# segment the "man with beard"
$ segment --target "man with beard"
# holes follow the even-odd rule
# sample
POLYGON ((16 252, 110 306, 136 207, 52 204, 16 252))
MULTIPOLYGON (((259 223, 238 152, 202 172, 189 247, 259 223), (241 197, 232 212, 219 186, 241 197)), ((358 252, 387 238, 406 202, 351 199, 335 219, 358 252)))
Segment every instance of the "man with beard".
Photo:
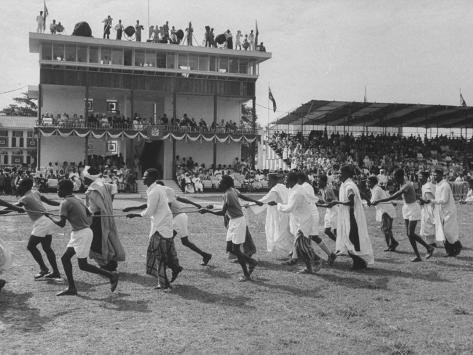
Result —
POLYGON ((113 215, 113 210, 111 188, 111 184, 106 184, 100 176, 100 172, 95 167, 85 167, 83 174, 85 183, 88 187, 86 193, 86 204, 93 215, 91 227, 93 234, 93 239, 89 256, 96 261, 101 268, 110 271, 116 271, 119 261, 125 261, 125 251, 119 239, 117 229, 113 215))

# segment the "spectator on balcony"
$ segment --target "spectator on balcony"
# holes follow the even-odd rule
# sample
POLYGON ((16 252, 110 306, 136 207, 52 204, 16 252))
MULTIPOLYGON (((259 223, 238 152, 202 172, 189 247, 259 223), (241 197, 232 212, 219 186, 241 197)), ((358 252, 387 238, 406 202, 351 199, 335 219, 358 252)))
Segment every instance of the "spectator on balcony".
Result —
POLYGON ((205 32, 204 36, 205 40, 205 47, 209 47, 211 46, 210 43, 210 26, 206 25, 208 26, 205 26, 205 32))
POLYGON ((242 50, 242 46, 241 39, 242 35, 241 30, 238 30, 235 38, 235 49, 240 50, 242 50))
POLYGON ((141 42, 141 32, 144 28, 141 24, 140 26, 139 20, 136 21, 135 30, 135 37, 137 42, 141 42))
POLYGON ((226 41, 226 48, 229 49, 233 49, 233 36, 230 30, 228 28, 227 31, 224 33, 226 41))
POLYGON ((261 52, 266 52, 266 49, 263 43, 262 41, 258 47, 258 50, 261 52))
POLYGON ((37 24, 37 28, 36 32, 39 33, 43 33, 44 31, 44 22, 45 20, 43 15, 43 11, 40 11, 40 13, 36 18, 37 24))
POLYGON ((216 123, 214 122, 216 121, 212 121, 212 123, 210 127, 210 130, 213 132, 215 132, 217 127, 216 123))
POLYGON ((248 38, 250 49, 252 51, 256 50, 255 49, 255 36, 253 30, 251 30, 249 35, 248 38))
POLYGON ((167 20, 164 25, 162 27, 162 39, 163 43, 168 43, 170 38, 169 28, 169 24, 167 20))
POLYGON ((209 35, 209 39, 210 47, 217 47, 215 40, 214 28, 211 28, 209 35))
POLYGON ((245 51, 249 49, 250 45, 249 41, 248 40, 248 36, 249 35, 245 34, 245 37, 243 41, 243 48, 245 51))
POLYGON ((198 126, 197 122, 195 121, 194 117, 192 117, 190 123, 190 125, 193 130, 197 130, 198 126))
POLYGON ((208 129, 206 121, 202 118, 201 118, 199 122, 199 128, 204 131, 208 131, 206 130, 208 129))
POLYGON ((121 21, 121 19, 119 19, 119 21, 115 27, 116 35, 116 40, 121 40, 124 27, 121 21))
POLYGON ((169 121, 167 116, 166 113, 164 113, 160 120, 162 125, 168 125, 169 121))
POLYGON ((53 19, 52 23, 50 25, 50 30, 51 34, 56 34, 57 28, 57 24, 55 19, 53 19))
POLYGON ((103 20, 104 26, 103 38, 105 39, 105 38, 109 39, 111 27, 112 27, 112 22, 113 20, 109 14, 108 17, 103 20))

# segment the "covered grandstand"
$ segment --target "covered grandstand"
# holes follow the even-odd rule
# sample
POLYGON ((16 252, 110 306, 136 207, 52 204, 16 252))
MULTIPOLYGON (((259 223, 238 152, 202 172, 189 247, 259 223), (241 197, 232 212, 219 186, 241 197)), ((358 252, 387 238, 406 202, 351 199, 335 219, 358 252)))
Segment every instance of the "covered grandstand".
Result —
POLYGON ((449 128, 458 129, 460 134, 467 134, 469 128, 473 128, 473 107, 463 106, 434 105, 422 104, 394 103, 358 102, 318 100, 311 100, 271 124, 271 129, 283 129, 292 132, 301 132, 305 133, 323 128, 345 132, 392 132, 401 133, 408 128, 416 128, 418 133, 420 129, 431 130, 432 135, 437 133, 436 129, 449 128))

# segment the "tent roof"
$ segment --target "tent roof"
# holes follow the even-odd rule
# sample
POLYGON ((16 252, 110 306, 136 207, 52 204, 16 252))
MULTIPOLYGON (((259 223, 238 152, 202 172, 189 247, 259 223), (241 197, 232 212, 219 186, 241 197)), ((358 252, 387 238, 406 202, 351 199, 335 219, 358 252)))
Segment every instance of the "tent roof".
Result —
POLYGON ((310 125, 348 126, 405 127, 443 127, 448 128, 459 127, 473 127, 473 107, 438 105, 391 103, 348 102, 343 101, 312 100, 305 103, 292 112, 272 123, 274 125, 310 125))

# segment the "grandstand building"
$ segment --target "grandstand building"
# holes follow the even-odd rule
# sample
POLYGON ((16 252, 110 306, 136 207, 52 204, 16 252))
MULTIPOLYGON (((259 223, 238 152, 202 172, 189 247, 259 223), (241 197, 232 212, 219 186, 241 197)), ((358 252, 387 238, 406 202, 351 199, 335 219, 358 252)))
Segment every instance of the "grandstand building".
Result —
POLYGON ((256 103, 255 88, 261 62, 271 58, 271 54, 266 52, 236 50, 129 41, 122 41, 85 37, 29 33, 29 52, 39 53, 38 118, 35 128, 38 136, 38 167, 44 167, 50 162, 78 162, 86 160, 89 155, 108 155, 121 154, 129 167, 140 165, 140 171, 152 167, 162 168, 165 179, 175 178, 175 157, 191 157, 196 163, 203 164, 208 168, 213 164, 230 164, 237 158, 241 159, 241 144, 257 142, 257 133, 254 125, 248 129, 228 129, 224 127, 228 121, 241 122, 241 104, 251 101, 254 109, 256 103), (198 121, 204 120, 208 129, 194 129, 173 125, 172 119, 181 118, 185 115, 198 121), (165 114, 170 122, 164 125, 161 119, 165 114))

